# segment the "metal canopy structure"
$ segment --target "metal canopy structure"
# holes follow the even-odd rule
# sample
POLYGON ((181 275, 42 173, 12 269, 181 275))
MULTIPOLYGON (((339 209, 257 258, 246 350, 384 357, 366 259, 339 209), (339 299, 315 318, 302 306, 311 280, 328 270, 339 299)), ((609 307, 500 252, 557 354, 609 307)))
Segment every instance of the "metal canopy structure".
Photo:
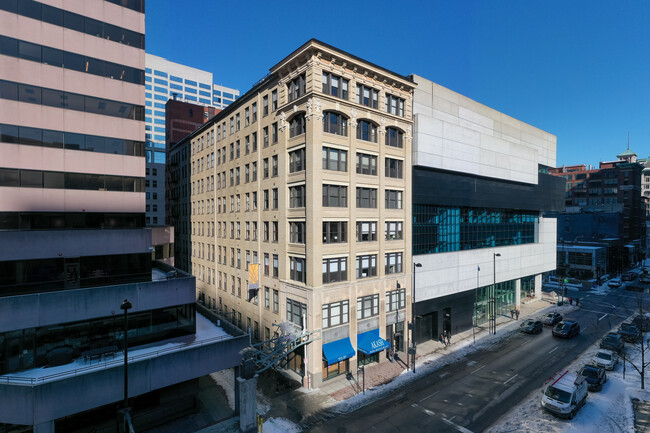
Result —
POLYGON ((280 324, 274 324, 277 328, 276 333, 278 336, 266 341, 254 344, 247 348, 243 355, 245 359, 250 359, 254 360, 258 374, 276 365, 292 352, 296 349, 313 341, 321 339, 321 330, 308 331, 291 322, 284 322, 280 324))

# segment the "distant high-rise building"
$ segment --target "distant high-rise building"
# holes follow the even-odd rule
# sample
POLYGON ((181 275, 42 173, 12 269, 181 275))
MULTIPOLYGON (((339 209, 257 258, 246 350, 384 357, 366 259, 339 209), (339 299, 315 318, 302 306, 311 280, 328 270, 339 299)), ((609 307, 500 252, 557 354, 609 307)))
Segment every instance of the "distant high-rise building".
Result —
POLYGON ((199 376, 238 364, 238 351, 246 341, 235 340, 195 311, 195 278, 171 267, 152 261, 152 233, 145 225, 145 101, 144 0, 98 0, 42 2, 22 1, 0 1, 0 268, 0 431, 31 431, 45 433, 88 426, 107 417, 113 425, 124 394, 124 343, 128 334, 129 394, 138 410, 146 407, 150 418, 160 421, 174 413, 173 407, 193 407, 199 376), (122 306, 129 306, 127 334, 122 306))
POLYGON ((145 127, 146 131, 145 140, 145 148, 147 164, 146 185, 146 225, 165 225, 165 181, 164 174, 166 157, 165 146, 166 135, 165 114, 165 104, 170 99, 223 109, 233 102, 239 97, 239 91, 219 85, 213 83, 213 77, 212 73, 170 61, 158 56, 146 53, 145 58, 145 127))

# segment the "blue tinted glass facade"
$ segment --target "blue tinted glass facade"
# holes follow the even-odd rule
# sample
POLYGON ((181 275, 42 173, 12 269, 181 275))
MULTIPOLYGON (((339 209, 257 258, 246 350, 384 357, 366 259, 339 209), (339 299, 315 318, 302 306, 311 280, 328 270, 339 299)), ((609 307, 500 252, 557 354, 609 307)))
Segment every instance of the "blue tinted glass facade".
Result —
POLYGON ((538 213, 507 209, 456 207, 450 207, 430 205, 413 205, 413 254, 429 254, 513 245, 536 243, 536 228, 539 221, 538 213))
POLYGON ((233 99, 233 94, 224 92, 223 95, 224 99, 225 98, 233 99))
POLYGON ((180 85, 175 84, 171 83, 170 86, 170 88, 177 90, 181 90, 182 92, 183 87, 180 85))
POLYGON ((167 78, 168 76, 168 74, 162 71, 156 71, 158 70, 154 71, 154 75, 163 77, 167 78))
POLYGON ((168 84, 167 80, 160 79, 158 78, 154 78, 154 83, 162 85, 167 86, 168 84))
POLYGON ((210 90, 211 88, 212 87, 208 85, 203 83, 199 83, 199 87, 205 89, 210 90))
POLYGON ((168 93, 168 90, 166 88, 155 86, 154 89, 157 93, 158 92, 166 94, 168 93))
POLYGON ((170 77, 169 77, 171 81, 178 82, 182 83, 183 82, 182 78, 171 75, 170 77))
POLYGON ((197 86, 197 82, 195 81, 185 79, 185 84, 193 86, 197 86))
POLYGON ((185 92, 187 92, 195 94, 197 93, 197 90, 193 88, 191 88, 185 87, 185 92))

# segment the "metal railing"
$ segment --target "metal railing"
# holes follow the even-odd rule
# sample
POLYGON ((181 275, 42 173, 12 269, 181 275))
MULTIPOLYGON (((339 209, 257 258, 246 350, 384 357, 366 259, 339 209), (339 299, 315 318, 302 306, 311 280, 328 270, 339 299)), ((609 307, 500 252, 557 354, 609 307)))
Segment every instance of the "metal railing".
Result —
MULTIPOLYGON (((75 376, 98 370, 125 365, 123 358, 121 359, 113 359, 109 361, 105 360, 95 364, 38 377, 32 377, 10 376, 6 375, 0 376, 0 383, 23 385, 34 385, 64 378, 71 376, 75 376)), ((219 341, 234 338, 229 335, 222 336, 196 341, 189 343, 182 343, 177 346, 144 353, 128 357, 128 363, 136 362, 145 359, 157 357, 161 355, 182 351, 188 348, 199 347, 219 341)))

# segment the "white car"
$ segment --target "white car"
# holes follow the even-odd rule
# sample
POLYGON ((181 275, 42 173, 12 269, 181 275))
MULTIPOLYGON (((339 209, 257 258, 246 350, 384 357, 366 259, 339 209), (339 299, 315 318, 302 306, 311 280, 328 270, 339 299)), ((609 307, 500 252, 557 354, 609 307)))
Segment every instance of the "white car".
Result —
POLYGON ((617 278, 615 278, 611 280, 606 284, 611 288, 617 288, 621 287, 622 283, 621 279, 617 278))
POLYGON ((592 359, 592 363, 597 366, 603 368, 607 370, 613 370, 615 366, 618 362, 618 354, 613 351, 605 349, 600 349, 592 359))

